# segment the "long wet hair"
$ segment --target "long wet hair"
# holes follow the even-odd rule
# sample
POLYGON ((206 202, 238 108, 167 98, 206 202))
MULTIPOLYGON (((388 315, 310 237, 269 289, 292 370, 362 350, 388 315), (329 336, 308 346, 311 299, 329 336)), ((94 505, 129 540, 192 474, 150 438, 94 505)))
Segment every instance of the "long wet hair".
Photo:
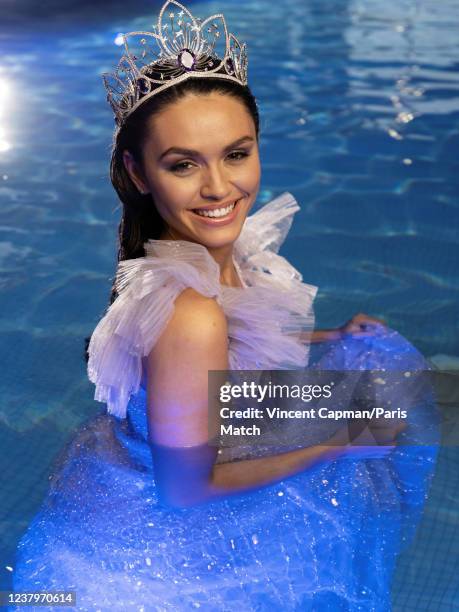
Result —
MULTIPOLYGON (((178 101, 188 94, 205 95, 216 93, 239 99, 254 120, 257 141, 259 137, 259 114, 256 100, 249 87, 227 79, 211 78, 197 78, 191 77, 151 97, 138 107, 125 121, 119 129, 115 131, 112 145, 110 165, 110 179, 122 204, 122 213, 118 228, 118 249, 117 262, 145 256, 144 243, 149 239, 158 239, 166 225, 157 210, 151 193, 141 195, 123 164, 123 151, 128 150, 144 175, 143 149, 149 135, 148 126, 151 118, 163 111, 168 105, 178 101)), ((160 78, 161 66, 156 64, 146 75, 156 79, 160 78)), ((116 275, 113 280, 109 302, 107 310, 117 297, 115 283, 116 275)), ((88 348, 91 336, 85 338, 85 360, 89 359, 88 348)), ((219 62, 218 58, 209 56, 208 60, 219 62)), ((223 66, 216 74, 224 71, 223 66)))

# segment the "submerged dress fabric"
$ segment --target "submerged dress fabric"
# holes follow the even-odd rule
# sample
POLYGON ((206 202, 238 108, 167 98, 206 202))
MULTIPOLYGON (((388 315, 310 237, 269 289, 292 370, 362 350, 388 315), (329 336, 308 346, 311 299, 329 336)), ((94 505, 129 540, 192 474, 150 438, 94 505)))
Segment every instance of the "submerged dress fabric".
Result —
MULTIPOLYGON (((412 444, 398 447, 381 459, 340 458, 259 489, 191 508, 177 509, 163 506, 158 499, 151 453, 147 440, 146 395, 141 363, 172 316, 175 298, 188 286, 218 301, 227 315, 229 360, 231 369, 404 370, 410 372, 430 369, 423 357, 403 336, 388 328, 376 328, 373 335, 363 338, 350 337, 322 345, 309 344, 309 334, 314 326, 313 302, 318 288, 303 282, 300 273, 278 253, 299 207, 290 193, 284 193, 249 216, 235 245, 233 258, 244 288, 221 286, 218 266, 204 246, 190 242, 149 240, 145 245, 145 257, 120 263, 117 273, 118 296, 94 330, 89 349, 88 375, 96 387, 94 398, 107 404, 108 413, 92 418, 78 430, 56 464, 47 497, 19 543, 12 584, 15 591, 76 590, 77 610, 155 611, 184 610, 219 611, 390 611, 390 585, 398 553, 412 541, 432 479, 438 448, 438 413, 431 393, 424 393, 402 436, 412 444)), ((239 461, 267 452, 241 440, 241 446, 220 449, 217 462, 239 461)))

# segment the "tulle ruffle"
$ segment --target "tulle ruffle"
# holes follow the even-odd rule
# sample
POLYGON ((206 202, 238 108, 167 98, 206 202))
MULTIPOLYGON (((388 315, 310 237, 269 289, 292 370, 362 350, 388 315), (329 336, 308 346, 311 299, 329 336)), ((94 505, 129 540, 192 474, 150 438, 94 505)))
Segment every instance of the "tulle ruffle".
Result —
POLYGON ((314 316, 312 305, 318 287, 303 283, 301 274, 283 257, 277 253, 289 230, 295 212, 300 209, 293 196, 286 192, 265 205, 247 219, 234 247, 234 259, 243 277, 245 289, 221 285, 219 266, 203 245, 187 241, 150 240, 145 243, 145 257, 119 262, 116 276, 116 286, 118 297, 95 328, 89 345, 88 377, 96 386, 94 399, 106 403, 108 412, 124 419, 130 396, 139 391, 142 373, 142 358, 148 355, 173 314, 175 298, 186 288, 190 287, 207 297, 214 297, 224 310, 228 321, 230 369, 290 369, 306 367, 308 361, 309 347, 308 334, 314 329, 314 316))

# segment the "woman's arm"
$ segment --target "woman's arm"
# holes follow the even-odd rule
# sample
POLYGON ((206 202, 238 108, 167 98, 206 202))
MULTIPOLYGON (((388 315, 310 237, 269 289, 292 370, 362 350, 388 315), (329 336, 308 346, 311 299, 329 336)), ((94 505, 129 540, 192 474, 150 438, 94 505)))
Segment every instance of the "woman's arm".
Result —
POLYGON ((215 497, 221 497, 225 494, 232 493, 238 493, 256 488, 268 486, 305 470, 311 469, 329 461, 339 458, 346 452, 345 446, 349 441, 346 430, 341 430, 329 440, 329 446, 319 445, 302 448, 296 450, 269 456, 215 465, 212 474, 210 496, 215 497))
POLYGON ((225 315, 215 300, 205 297, 191 289, 187 289, 176 299, 174 314, 148 357, 147 364, 147 398, 149 441, 151 446, 155 478, 160 499, 169 506, 186 507, 219 498, 223 498, 256 488, 264 487, 341 455, 348 440, 344 435, 335 435, 329 446, 313 446, 271 456, 216 465, 217 447, 208 445, 208 370, 228 370, 228 333, 225 315))
POLYGON ((345 335, 352 335, 355 337, 365 337, 373 335, 373 331, 375 327, 386 327, 385 321, 381 319, 369 316, 364 313, 358 313, 345 323, 336 329, 332 329, 314 330, 313 332, 300 334, 301 341, 308 341, 314 343, 327 342, 340 340, 345 335))
MULTIPOLYGON (((302 332, 299 334, 300 341, 307 343, 311 343, 330 342, 340 340, 342 336, 342 333, 340 329, 315 329, 314 331, 308 332, 302 332)), ((299 335, 292 332, 292 336, 296 337, 299 335)))
POLYGON ((313 343, 328 342, 338 340, 341 338, 341 333, 339 329, 335 329, 319 330, 318 329, 313 331, 310 335, 302 334, 302 339, 308 340, 313 343))
POLYGON ((307 469, 311 469, 324 463, 338 458, 346 454, 347 434, 342 430, 331 439, 329 446, 312 446, 265 457, 236 461, 229 463, 215 464, 218 449, 207 444, 186 448, 166 447, 152 443, 151 447, 154 460, 156 481, 159 489, 159 497, 166 505, 178 508, 184 508, 219 499, 225 499, 249 491, 269 486, 307 469))

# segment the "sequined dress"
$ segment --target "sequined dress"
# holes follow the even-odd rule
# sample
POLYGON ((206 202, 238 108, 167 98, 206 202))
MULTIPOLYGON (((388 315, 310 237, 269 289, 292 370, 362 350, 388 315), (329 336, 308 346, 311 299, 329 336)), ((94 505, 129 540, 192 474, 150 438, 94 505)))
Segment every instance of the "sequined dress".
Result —
MULTIPOLYGON (((248 217, 234 248, 234 261, 244 288, 220 285, 218 266, 205 247, 192 242, 151 240, 145 243, 145 257, 120 263, 117 272, 118 297, 95 328, 89 349, 88 376, 96 384, 95 399, 107 404, 108 413, 91 419, 77 431, 54 469, 47 497, 19 543, 13 577, 14 590, 76 590, 77 610, 212 611, 390 611, 390 586, 397 554, 411 542, 422 513, 436 461, 438 424, 435 404, 429 394, 402 436, 420 445, 399 447, 381 459, 337 459, 269 486, 196 507, 176 509, 163 506, 158 500, 150 447, 147 442, 146 395, 141 364, 172 315, 175 299, 187 286, 218 300, 228 319, 229 361, 231 369, 429 370, 423 356, 396 331, 383 327, 367 338, 348 337, 319 348, 309 342, 308 335, 314 327, 313 302, 318 288, 303 282, 301 274, 278 252, 299 206, 287 191, 248 217)), ((221 449, 217 462, 236 461, 258 455, 262 451, 241 442, 240 448, 221 449)))

